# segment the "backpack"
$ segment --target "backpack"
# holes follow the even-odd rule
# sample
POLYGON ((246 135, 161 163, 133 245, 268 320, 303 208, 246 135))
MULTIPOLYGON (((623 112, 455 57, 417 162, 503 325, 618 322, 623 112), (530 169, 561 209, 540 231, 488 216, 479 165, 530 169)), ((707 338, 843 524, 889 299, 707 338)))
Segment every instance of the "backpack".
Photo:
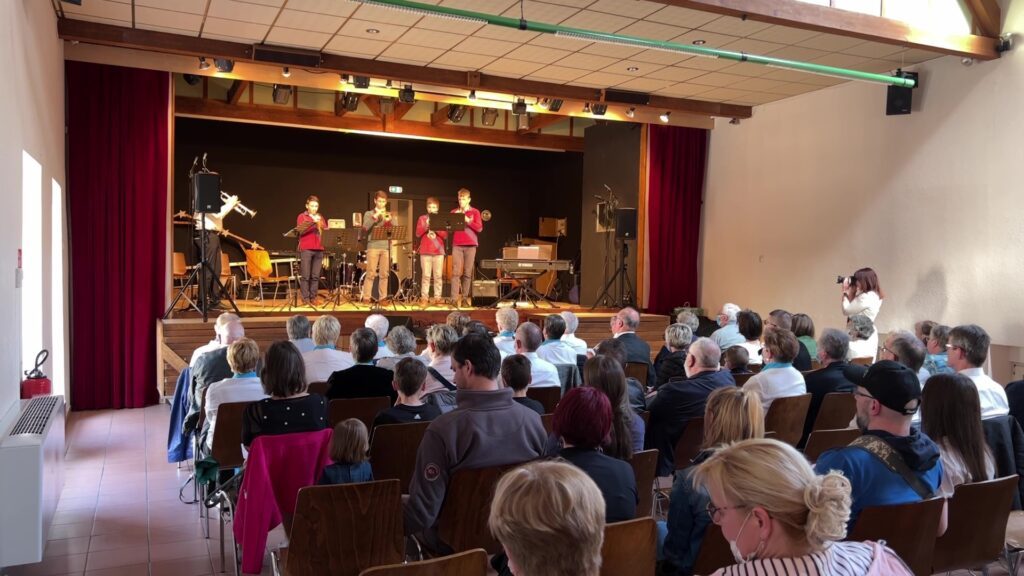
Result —
POLYGON ((878 541, 876 542, 864 542, 873 546, 873 557, 872 562, 867 571, 865 576, 914 576, 914 574, 902 559, 891 549, 886 546, 884 541, 878 541))

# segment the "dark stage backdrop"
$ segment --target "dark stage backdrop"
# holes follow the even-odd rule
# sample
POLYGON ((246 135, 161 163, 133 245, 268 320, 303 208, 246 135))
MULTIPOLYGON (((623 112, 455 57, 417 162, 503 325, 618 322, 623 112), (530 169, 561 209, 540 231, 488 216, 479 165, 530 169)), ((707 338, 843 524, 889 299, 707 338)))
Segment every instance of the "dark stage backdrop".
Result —
MULTIPOLYGON (((501 247, 518 233, 536 238, 539 217, 568 217, 568 235, 559 246, 560 258, 576 258, 580 247, 581 198, 583 154, 468 145, 185 118, 176 119, 174 170, 174 212, 189 209, 187 173, 195 157, 208 152, 208 167, 221 175, 223 190, 238 195, 243 203, 259 213, 254 220, 234 213, 225 220, 226 229, 272 249, 295 249, 295 242, 280 235, 293 226, 308 194, 318 194, 322 211, 328 218, 344 218, 351 228, 351 213, 368 209, 370 192, 398 184, 405 192, 395 198, 413 199, 415 215, 425 213, 425 197, 439 196, 443 213, 455 207, 457 190, 464 186, 473 192, 473 206, 493 212, 493 219, 485 224, 477 259, 497 257, 501 247)), ((191 255, 186 227, 175 226, 175 250, 191 255)), ((223 241, 233 262, 243 259, 237 246, 223 241)))

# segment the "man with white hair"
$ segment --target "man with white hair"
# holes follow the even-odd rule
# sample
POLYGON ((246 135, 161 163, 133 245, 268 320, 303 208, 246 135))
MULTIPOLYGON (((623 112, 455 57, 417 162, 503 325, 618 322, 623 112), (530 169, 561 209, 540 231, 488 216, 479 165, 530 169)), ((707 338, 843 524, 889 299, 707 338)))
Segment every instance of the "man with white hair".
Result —
POLYGON ((308 318, 303 315, 294 315, 287 320, 286 327, 288 338, 302 354, 313 350, 316 344, 310 336, 311 330, 311 324, 308 318))
POLYGON ((515 331, 519 323, 519 317, 516 309, 509 307, 499 308, 495 313, 495 320, 499 331, 498 335, 493 338, 494 343, 503 357, 507 355, 515 354, 515 331))
POLYGON ((390 357, 395 355, 388 347, 385 341, 389 328, 389 322, 387 318, 380 314, 372 314, 365 319, 364 327, 371 329, 377 335, 378 343, 378 349, 376 354, 374 360, 386 357, 390 357))
POLYGON ((626 351, 626 362, 635 363, 646 363, 648 367, 648 375, 646 379, 646 386, 653 386, 656 382, 656 376, 651 359, 651 351, 648 343, 636 335, 636 330, 640 327, 640 313, 632 307, 625 307, 618 311, 610 320, 610 327, 614 338, 622 343, 626 351))
POLYGON ((219 315, 214 324, 215 337, 210 342, 199 347, 194 351, 189 362, 189 366, 194 368, 198 359, 204 354, 229 345, 224 342, 223 332, 226 325, 230 322, 235 321, 239 321, 239 317, 233 313, 223 313, 219 315))
POLYGON ((731 346, 744 343, 746 339, 739 331, 737 320, 737 314, 742 310, 738 305, 731 303, 725 303, 717 317, 717 322, 720 327, 711 335, 711 339, 723 350, 727 349, 731 346))
POLYGON ((236 320, 230 320, 222 327, 221 337, 223 346, 200 356, 192 370, 192 382, 189 405, 183 429, 186 433, 194 430, 197 424, 206 390, 212 384, 231 377, 232 371, 227 359, 228 347, 245 336, 244 329, 241 321, 236 316, 236 320))
POLYGON ((314 349, 303 354, 303 360, 305 367, 305 373, 304 378, 306 383, 327 381, 334 372, 344 370, 356 364, 351 354, 336 349, 341 330, 340 322, 334 316, 324 315, 315 321, 312 328, 313 340, 315 344, 314 349))
POLYGON ((540 328, 532 322, 522 322, 515 332, 515 342, 516 354, 522 354, 530 360, 531 366, 531 379, 530 387, 536 388, 545 387, 561 387, 561 382, 557 369, 554 365, 540 357, 536 352, 542 342, 542 336, 540 328))
POLYGON ((574 350, 577 355, 586 355, 588 346, 586 342, 575 335, 579 325, 579 319, 572 311, 564 311, 560 313, 565 323, 565 332, 561 338, 562 341, 570 345, 574 350))

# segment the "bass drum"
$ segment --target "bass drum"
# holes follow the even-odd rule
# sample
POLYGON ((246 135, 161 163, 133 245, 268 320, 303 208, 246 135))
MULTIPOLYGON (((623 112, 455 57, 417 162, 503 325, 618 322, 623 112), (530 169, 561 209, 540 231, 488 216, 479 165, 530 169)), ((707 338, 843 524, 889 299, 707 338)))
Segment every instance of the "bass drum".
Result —
MULTIPOLYGON (((389 274, 387 296, 392 296, 396 294, 399 287, 399 278, 397 272, 392 270, 389 274)), ((368 279, 368 275, 365 271, 360 274, 357 286, 359 290, 355 293, 360 296, 363 294, 364 286, 368 279)), ((380 295, 371 294, 370 296, 380 299, 380 295)), ((378 284, 378 291, 379 289, 379 282, 378 284)))

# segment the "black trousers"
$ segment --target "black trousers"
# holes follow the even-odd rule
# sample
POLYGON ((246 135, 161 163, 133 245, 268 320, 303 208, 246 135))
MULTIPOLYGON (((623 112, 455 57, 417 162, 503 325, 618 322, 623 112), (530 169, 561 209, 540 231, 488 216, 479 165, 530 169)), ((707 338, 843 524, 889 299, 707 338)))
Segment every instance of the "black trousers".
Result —
MULTIPOLYGON (((205 255, 205 259, 209 265, 208 269, 201 273, 200 282, 205 278, 206 285, 205 292, 208 301, 216 301, 220 299, 221 295, 219 292, 215 292, 217 284, 216 283, 221 273, 221 248, 219 236, 216 232, 207 230, 205 233, 206 238, 205 255)), ((202 232, 198 232, 194 239, 197 250, 197 254, 202 253, 203 249, 201 239, 202 232)))
POLYGON ((300 250, 300 271, 301 279, 299 280, 300 290, 303 300, 309 301, 316 297, 318 290, 321 266, 324 256, 324 252, 319 250, 300 250))

